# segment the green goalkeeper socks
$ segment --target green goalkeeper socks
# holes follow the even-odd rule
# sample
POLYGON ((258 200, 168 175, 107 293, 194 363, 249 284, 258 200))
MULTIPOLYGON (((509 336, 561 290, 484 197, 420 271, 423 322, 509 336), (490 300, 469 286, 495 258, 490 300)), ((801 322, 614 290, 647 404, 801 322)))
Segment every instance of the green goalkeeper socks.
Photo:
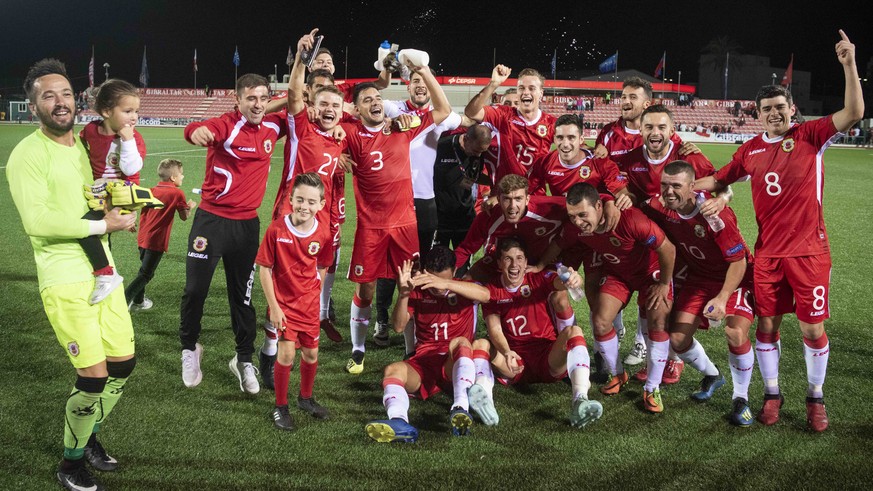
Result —
POLYGON ((77 460, 83 458, 84 448, 91 434, 98 417, 101 395, 102 394, 87 392, 74 388, 67 400, 65 414, 64 445, 64 458, 70 460, 77 460))

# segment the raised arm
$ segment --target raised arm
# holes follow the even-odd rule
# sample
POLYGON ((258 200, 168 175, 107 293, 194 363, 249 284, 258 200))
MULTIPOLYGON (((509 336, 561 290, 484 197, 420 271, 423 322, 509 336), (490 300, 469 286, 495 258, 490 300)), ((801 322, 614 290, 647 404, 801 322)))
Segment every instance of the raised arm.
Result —
POLYGON ((851 43, 844 31, 839 29, 841 39, 836 45, 836 52, 839 62, 843 65, 845 78, 844 108, 833 114, 833 122, 838 131, 844 132, 850 129, 863 117, 864 109, 864 102, 858 73, 855 61, 855 45, 851 43))
POLYGON ((452 112, 452 108, 444 91, 435 78, 428 67, 409 67, 412 71, 419 74, 428 89, 433 107, 431 114, 436 125, 441 124, 448 116, 452 112))
POLYGON ((398 298, 391 316, 392 328, 398 333, 403 332, 410 319, 408 308, 409 297, 414 287, 411 280, 412 262, 408 260, 404 260, 403 266, 398 267, 398 278, 397 282, 398 290, 398 298))
POLYGON ((490 297, 489 291, 484 287, 476 283, 465 281, 461 281, 450 279, 445 279, 429 273, 425 272, 418 275, 412 280, 413 284, 422 289, 431 288, 448 290, 473 301, 481 303, 485 303, 489 301, 490 297))
POLYGON ((303 36, 298 40, 294 63, 291 72, 287 94, 287 100, 288 116, 292 117, 298 113, 306 106, 303 98, 305 87, 305 75, 306 69, 301 60, 300 56, 303 51, 312 49, 314 45, 314 36, 318 32, 318 28, 314 28, 310 33, 303 36))
POLYGON ((477 122, 481 122, 484 118, 485 114, 485 106, 490 104, 493 95, 498 87, 505 82, 511 73, 511 68, 499 64, 494 67, 489 84, 477 94, 474 98, 470 100, 465 108, 464 114, 469 118, 477 122))

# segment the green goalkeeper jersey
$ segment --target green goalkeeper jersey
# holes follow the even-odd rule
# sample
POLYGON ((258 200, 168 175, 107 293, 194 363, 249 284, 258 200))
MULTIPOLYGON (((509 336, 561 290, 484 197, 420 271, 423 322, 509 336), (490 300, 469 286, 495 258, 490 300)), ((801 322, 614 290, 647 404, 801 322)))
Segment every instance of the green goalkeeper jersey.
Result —
MULTIPOLYGON (((30 237, 37 269, 40 290, 50 286, 88 281, 92 278, 92 267, 77 240, 90 234, 88 220, 82 218, 89 209, 83 194, 83 185, 92 184, 93 180, 87 152, 77 136, 72 147, 62 145, 50 139, 39 129, 18 143, 10 155, 6 171, 12 197, 19 212, 26 234, 30 237)), ((111 264, 112 260, 104 237, 103 244, 111 264)))

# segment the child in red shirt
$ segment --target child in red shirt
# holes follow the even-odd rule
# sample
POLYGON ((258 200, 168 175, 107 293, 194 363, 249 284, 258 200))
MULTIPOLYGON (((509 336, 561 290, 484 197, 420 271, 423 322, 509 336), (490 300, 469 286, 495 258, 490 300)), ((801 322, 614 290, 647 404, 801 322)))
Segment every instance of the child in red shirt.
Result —
POLYGON ((272 413, 275 427, 284 430, 293 430, 293 422, 288 409, 288 398, 290 373, 298 344, 302 353, 300 368, 300 389, 297 404, 300 409, 318 419, 329 419, 329 411, 317 403, 312 395, 317 365, 320 327, 319 314, 321 279, 318 273, 318 254, 332 239, 330 224, 318 222, 315 214, 325 206, 324 186, 318 173, 303 173, 295 177, 291 195, 291 213, 272 222, 267 229, 255 261, 260 266, 259 277, 269 306, 268 317, 278 331, 278 349, 274 372, 276 406, 272 413))
POLYGON ((136 277, 124 291, 131 311, 147 310, 153 307, 152 300, 144 296, 145 287, 152 278, 162 256, 167 250, 174 217, 174 212, 178 211, 179 218, 185 221, 197 203, 190 199, 186 200, 185 194, 180 188, 184 179, 182 162, 174 159, 165 159, 159 164, 158 173, 161 180, 151 191, 155 198, 164 203, 164 207, 160 209, 146 208, 142 210, 138 235, 138 243, 141 261, 141 267, 136 277))

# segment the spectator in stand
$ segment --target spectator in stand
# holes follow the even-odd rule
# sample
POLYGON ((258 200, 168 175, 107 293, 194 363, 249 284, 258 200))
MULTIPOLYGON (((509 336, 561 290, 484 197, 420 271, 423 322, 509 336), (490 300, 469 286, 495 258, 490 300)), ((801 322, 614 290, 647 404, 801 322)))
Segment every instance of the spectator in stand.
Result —
MULTIPOLYGON (((576 101, 576 105, 577 111, 581 113, 585 109, 584 105, 585 103, 584 99, 580 96, 576 101)), ((581 115, 580 118, 582 117, 581 115)))

